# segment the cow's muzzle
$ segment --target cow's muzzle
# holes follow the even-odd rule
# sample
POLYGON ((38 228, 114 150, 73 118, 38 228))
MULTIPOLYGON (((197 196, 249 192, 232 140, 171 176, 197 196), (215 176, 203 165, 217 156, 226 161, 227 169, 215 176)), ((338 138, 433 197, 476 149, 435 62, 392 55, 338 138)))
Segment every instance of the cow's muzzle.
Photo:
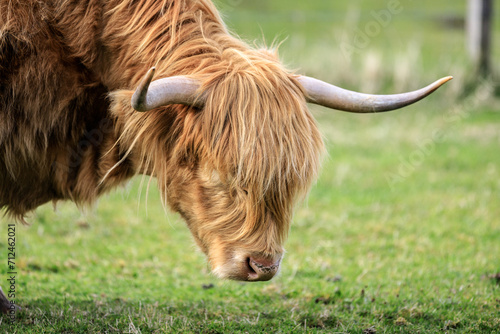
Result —
POLYGON ((281 260, 281 256, 277 259, 271 259, 254 256, 250 256, 252 257, 247 258, 246 266, 247 274, 247 281, 267 281, 271 279, 278 273, 280 265, 281 260))

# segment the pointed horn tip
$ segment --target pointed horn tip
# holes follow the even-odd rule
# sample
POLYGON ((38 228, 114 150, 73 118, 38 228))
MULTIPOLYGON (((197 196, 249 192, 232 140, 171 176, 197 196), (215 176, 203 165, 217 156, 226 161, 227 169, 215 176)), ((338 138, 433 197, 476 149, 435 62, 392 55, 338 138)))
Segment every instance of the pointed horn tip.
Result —
POLYGON ((149 110, 144 104, 148 90, 150 84, 154 76, 156 68, 154 65, 153 67, 149 69, 136 90, 133 95, 131 102, 132 107, 137 111, 142 112, 149 110))
POLYGON ((156 69, 156 67, 154 66, 150 68, 145 76, 145 79, 147 79, 147 81, 151 82, 154 76, 156 69))
POLYGON ((436 82, 440 83, 438 84, 441 85, 453 79, 453 76, 446 76, 448 77, 444 77, 440 79, 436 82))

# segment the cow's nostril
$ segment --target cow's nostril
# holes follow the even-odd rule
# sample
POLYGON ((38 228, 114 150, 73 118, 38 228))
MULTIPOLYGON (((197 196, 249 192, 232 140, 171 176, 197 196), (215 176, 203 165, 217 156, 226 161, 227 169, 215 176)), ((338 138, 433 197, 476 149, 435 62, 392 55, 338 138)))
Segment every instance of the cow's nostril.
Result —
POLYGON ((247 270, 248 276, 248 280, 258 280, 259 275, 256 271, 254 267, 252 266, 252 262, 251 258, 247 258, 246 263, 247 270))
POLYGON ((250 258, 247 258, 246 260, 247 268, 249 271, 250 272, 255 272, 250 263, 251 259, 250 261, 250 258))

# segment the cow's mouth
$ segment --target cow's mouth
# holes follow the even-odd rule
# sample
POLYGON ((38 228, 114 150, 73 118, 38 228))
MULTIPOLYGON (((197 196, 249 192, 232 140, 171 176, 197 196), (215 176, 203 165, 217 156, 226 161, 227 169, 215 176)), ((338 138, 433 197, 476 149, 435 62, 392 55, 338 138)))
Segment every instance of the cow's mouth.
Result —
POLYGON ((267 281, 273 279, 279 271, 281 259, 281 255, 273 258, 252 256, 248 256, 242 261, 238 263, 231 263, 214 268, 213 273, 222 278, 241 281, 267 281))

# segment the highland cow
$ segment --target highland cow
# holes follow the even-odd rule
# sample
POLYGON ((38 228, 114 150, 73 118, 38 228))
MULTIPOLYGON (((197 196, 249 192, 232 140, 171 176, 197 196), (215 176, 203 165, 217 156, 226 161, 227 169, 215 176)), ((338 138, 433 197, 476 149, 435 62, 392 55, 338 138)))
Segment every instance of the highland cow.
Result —
POLYGON ((419 91, 389 96, 376 96, 350 92, 315 79, 295 74, 284 67, 273 51, 252 48, 229 33, 210 0, 45 0, 0 0, 0 205, 10 217, 23 221, 26 213, 49 201, 70 200, 80 205, 92 203, 97 197, 138 174, 144 174, 157 178, 163 201, 182 216, 201 250, 206 254, 214 274, 221 278, 250 281, 269 280, 278 272, 295 203, 306 193, 318 173, 323 146, 319 131, 307 106, 307 102, 352 112, 379 112, 403 107, 428 95, 449 79, 443 79, 419 91))

